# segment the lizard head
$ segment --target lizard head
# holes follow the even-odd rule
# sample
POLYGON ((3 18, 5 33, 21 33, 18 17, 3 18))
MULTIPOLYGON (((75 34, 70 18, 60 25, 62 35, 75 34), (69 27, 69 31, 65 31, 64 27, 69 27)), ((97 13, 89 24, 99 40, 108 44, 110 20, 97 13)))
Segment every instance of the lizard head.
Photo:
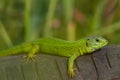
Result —
POLYGON ((93 37, 88 37, 86 41, 87 52, 89 53, 97 50, 107 45, 108 44, 108 40, 107 40, 104 38, 100 36, 91 36, 93 37))

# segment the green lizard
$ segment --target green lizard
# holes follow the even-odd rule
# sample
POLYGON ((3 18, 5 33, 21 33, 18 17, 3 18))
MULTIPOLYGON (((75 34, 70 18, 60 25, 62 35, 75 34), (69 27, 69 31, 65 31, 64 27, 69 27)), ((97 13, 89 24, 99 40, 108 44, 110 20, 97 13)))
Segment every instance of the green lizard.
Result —
POLYGON ((68 73, 72 78, 74 75, 74 71, 73 67, 74 61, 78 56, 90 53, 99 49, 107 45, 108 43, 108 41, 102 37, 100 36, 90 36, 92 37, 88 37, 75 41, 69 41, 53 38, 42 38, 38 40, 31 42, 30 42, 14 47, 7 50, 0 51, 0 56, 4 56, 16 54, 27 52, 28 53, 27 60, 32 59, 34 59, 35 55, 36 52, 40 51, 40 53, 48 54, 53 55, 63 56, 68 57, 68 73))

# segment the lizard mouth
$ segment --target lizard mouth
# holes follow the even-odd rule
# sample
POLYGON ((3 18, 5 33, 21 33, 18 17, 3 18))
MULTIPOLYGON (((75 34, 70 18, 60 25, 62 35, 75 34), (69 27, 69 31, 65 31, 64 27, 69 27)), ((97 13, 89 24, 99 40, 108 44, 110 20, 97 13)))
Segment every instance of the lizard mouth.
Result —
POLYGON ((96 49, 97 48, 92 48, 92 51, 95 51, 96 49))
POLYGON ((103 43, 103 46, 105 46, 109 43, 108 42, 106 39, 103 43))

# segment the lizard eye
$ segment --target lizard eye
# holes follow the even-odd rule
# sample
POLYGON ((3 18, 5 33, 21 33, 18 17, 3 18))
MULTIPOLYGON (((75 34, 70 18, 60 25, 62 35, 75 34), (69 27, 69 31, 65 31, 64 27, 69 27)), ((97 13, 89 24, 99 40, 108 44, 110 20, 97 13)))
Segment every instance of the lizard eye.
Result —
POLYGON ((96 42, 100 42, 100 40, 98 39, 96 39, 96 42))

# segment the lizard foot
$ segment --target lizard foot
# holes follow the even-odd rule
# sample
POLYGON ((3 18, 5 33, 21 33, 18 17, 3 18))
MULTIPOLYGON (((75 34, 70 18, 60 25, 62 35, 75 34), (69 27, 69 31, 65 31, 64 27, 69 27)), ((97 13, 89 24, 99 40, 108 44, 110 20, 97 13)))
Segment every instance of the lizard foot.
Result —
POLYGON ((30 49, 28 55, 26 56, 25 57, 27 61, 27 63, 30 59, 35 62, 34 57, 36 56, 35 53, 38 52, 39 48, 39 46, 35 45, 31 47, 34 47, 30 49))
POLYGON ((74 77, 74 69, 72 68, 68 70, 68 73, 71 78, 74 77))
POLYGON ((31 55, 29 54, 26 56, 23 57, 26 58, 27 63, 30 59, 35 62, 34 57, 37 55, 31 55))

